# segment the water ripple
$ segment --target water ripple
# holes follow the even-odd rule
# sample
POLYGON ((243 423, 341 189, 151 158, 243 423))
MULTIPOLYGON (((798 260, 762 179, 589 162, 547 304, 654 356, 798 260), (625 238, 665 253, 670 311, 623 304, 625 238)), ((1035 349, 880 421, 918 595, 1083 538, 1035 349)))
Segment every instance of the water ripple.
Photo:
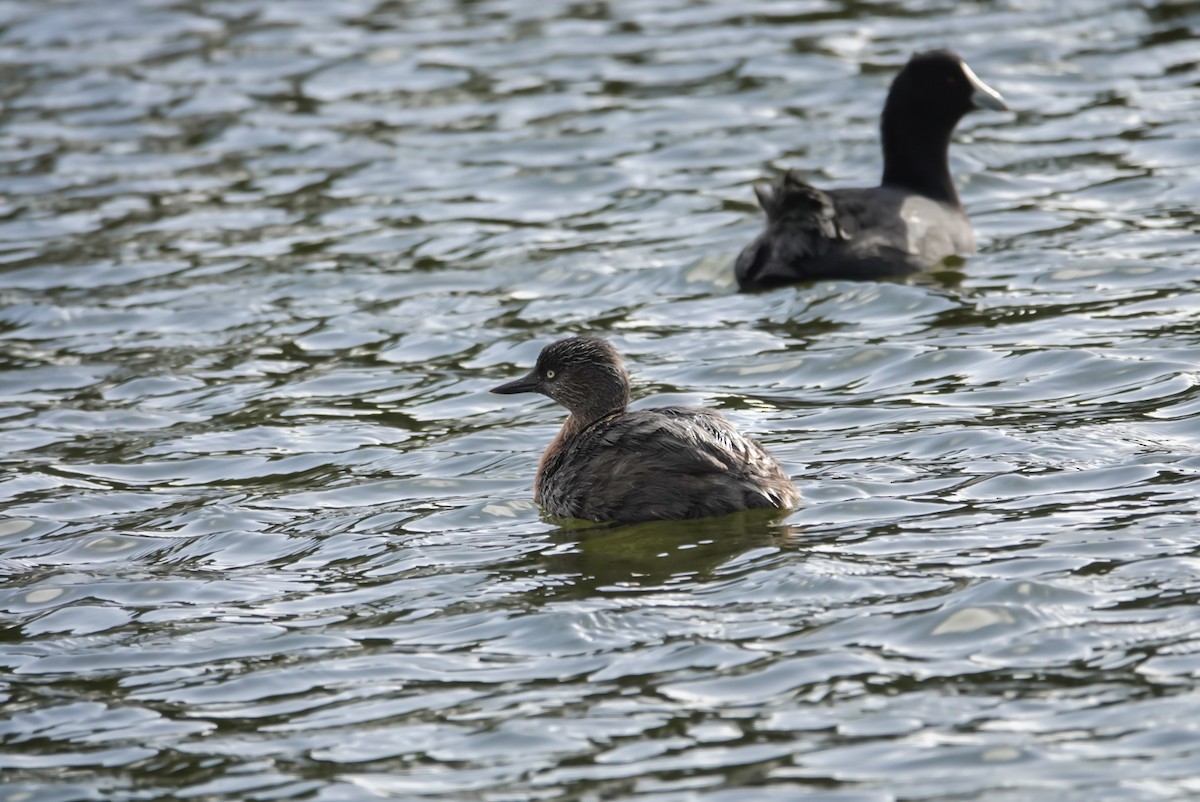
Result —
POLYGON ((0 699, 0 800, 190 798, 251 800, 395 798, 733 800, 1188 798, 1196 794, 1200 406, 1197 311, 1196 7, 1188 2, 1063 4, 752 2, 748 3, 294 2, 47 4, 0 3, 0 51, 6 65, 0 123, 0 455, 0 699), (980 254, 905 283, 814 283, 753 296, 733 294, 730 262, 761 225, 750 185, 792 167, 823 186, 876 181, 878 110, 889 79, 913 50, 952 45, 1011 102, 1013 114, 972 114, 956 137, 951 164, 980 239, 980 254), (564 414, 544 399, 499 399, 486 390, 528 368, 545 342, 573 333, 603 334, 630 358, 637 405, 698 404, 717 408, 777 452, 803 493, 804 506, 779 522, 754 517, 608 528, 545 521, 530 498, 533 470, 564 414))

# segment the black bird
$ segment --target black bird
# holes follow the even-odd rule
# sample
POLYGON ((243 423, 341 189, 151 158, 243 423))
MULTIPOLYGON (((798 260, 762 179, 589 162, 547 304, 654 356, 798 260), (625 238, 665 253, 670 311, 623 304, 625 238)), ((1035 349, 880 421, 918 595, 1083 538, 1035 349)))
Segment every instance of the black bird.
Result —
POLYGON ((892 82, 880 123, 884 168, 880 187, 821 190, 806 183, 790 170, 773 188, 754 187, 767 219, 766 229, 738 256, 735 271, 740 290, 762 289, 812 279, 875 279, 901 275, 931 267, 949 255, 974 253, 974 235, 949 171, 948 150, 953 130, 964 115, 975 109, 1008 109, 1000 95, 981 81, 958 55, 944 49, 914 55, 892 82))
POLYGON ((551 516, 625 523, 667 519, 689 519, 719 516, 746 509, 789 509, 799 504, 799 493, 778 462, 755 441, 739 433, 730 422, 716 412, 696 408, 674 407, 627 411, 630 395, 629 375, 618 352, 606 341, 598 338, 575 337, 551 343, 541 351, 534 369, 527 376, 492 389, 494 393, 540 392, 566 407, 571 414, 542 457, 534 487, 534 498, 551 516))

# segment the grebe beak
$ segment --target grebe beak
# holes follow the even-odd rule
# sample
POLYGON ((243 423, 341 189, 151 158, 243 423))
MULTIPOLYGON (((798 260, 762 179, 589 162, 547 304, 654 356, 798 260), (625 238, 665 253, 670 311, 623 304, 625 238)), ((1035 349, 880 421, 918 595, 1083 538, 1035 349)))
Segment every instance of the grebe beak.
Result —
POLYGON ((514 394, 532 392, 540 392, 541 388, 541 380, 536 370, 523 377, 491 389, 491 392, 497 394, 514 394))

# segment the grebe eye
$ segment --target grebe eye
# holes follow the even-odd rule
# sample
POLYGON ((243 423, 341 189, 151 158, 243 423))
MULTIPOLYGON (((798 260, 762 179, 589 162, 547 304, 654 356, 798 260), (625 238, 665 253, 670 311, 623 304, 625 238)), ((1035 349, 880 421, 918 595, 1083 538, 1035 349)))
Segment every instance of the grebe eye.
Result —
POLYGON ((545 375, 548 380, 553 380, 556 374, 554 370, 548 370, 545 375))

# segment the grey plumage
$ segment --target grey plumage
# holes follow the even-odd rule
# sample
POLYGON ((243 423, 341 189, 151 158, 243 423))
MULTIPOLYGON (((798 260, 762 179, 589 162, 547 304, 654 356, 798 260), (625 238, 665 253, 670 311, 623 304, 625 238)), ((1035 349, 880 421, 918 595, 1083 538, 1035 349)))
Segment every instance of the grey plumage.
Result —
POLYGON ((966 212, 959 206, 890 187, 821 190, 803 181, 790 170, 770 189, 755 187, 768 221, 764 231, 740 253, 734 270, 743 289, 760 288, 804 280, 832 279, 865 280, 899 276, 929 268, 949 255, 974 253, 974 235, 966 212))
POLYGON ((668 407, 655 409, 614 413, 573 435, 542 464, 538 500, 551 515, 603 521, 625 521, 713 517, 744 509, 789 508, 798 504, 799 495, 777 461, 756 442, 740 433, 725 419, 715 412, 699 409, 668 407))

